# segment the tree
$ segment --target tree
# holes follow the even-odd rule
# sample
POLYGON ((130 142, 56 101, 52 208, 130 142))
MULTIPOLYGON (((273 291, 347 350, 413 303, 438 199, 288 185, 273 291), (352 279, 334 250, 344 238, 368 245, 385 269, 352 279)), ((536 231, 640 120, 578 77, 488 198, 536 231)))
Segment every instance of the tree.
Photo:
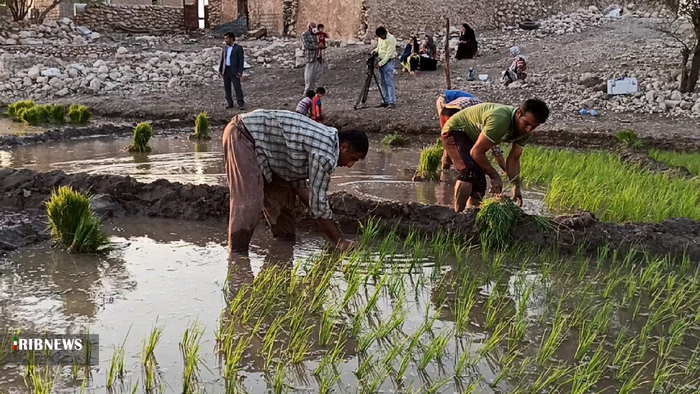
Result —
POLYGON ((681 79, 679 89, 682 92, 694 92, 700 74, 700 0, 658 0, 664 5, 672 11, 678 17, 672 23, 658 29, 668 34, 675 39, 682 45, 681 54, 681 79), (684 27, 689 22, 691 33, 684 32, 684 27), (689 71, 687 64, 692 54, 692 58, 689 71), (688 39, 689 36, 693 38, 688 39))
POLYGON ((51 4, 40 13, 37 19, 37 23, 41 24, 44 20, 47 15, 56 7, 65 1, 66 0, 53 0, 51 4))
POLYGON ((18 22, 24 20, 29 12, 30 9, 33 4, 33 0, 7 0, 7 6, 11 14, 14 21, 18 22))

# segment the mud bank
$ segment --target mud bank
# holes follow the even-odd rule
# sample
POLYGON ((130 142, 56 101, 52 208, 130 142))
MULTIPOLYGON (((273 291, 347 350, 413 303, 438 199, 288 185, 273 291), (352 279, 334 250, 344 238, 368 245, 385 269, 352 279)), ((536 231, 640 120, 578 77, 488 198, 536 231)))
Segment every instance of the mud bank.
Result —
POLYGON ((48 240, 49 236, 45 222, 40 216, 29 214, 25 212, 13 212, 0 209, 0 256, 2 256, 7 252, 15 250, 21 247, 48 240))
MULTIPOLYGON (((45 132, 37 134, 21 135, 8 135, 0 136, 0 149, 7 149, 15 146, 37 144, 49 142, 56 142, 74 139, 108 135, 111 136, 127 136, 132 134, 138 122, 130 122, 127 121, 118 123, 104 123, 77 127, 67 126, 60 128, 49 129, 45 132)), ((161 120, 151 122, 156 133, 159 134, 169 134, 177 131, 178 129, 192 131, 190 127, 194 128, 194 121, 174 119, 172 120, 161 120)))
MULTIPOLYGON (((66 174, 60 171, 40 173, 25 169, 0 169, 0 208, 16 211, 35 212, 37 216, 43 215, 43 203, 49 196, 53 188, 62 185, 70 185, 79 190, 96 194, 95 208, 103 217, 117 217, 123 215, 136 215, 201 221, 205 220, 226 221, 228 213, 228 189, 221 186, 182 184, 161 180, 148 184, 141 183, 129 177, 108 175, 66 174)), ((533 223, 527 221, 514 231, 517 242, 525 242, 540 246, 557 247, 568 254, 581 249, 592 253, 605 244, 615 249, 624 250, 637 245, 656 255, 687 253, 693 260, 700 260, 700 223, 687 219, 670 219, 660 223, 628 223, 620 224, 600 222, 589 213, 559 216, 554 219, 558 230, 552 233, 544 232, 533 223)), ((387 226, 396 225, 401 233, 416 228, 426 233, 434 233, 441 229, 458 233, 473 239, 479 233, 475 226, 476 210, 455 214, 450 208, 412 203, 382 202, 359 198, 344 192, 331 194, 331 204, 337 220, 346 232, 355 232, 361 223, 375 217, 387 226)), ((303 206, 298 208, 299 225, 306 227, 313 224, 303 206)))

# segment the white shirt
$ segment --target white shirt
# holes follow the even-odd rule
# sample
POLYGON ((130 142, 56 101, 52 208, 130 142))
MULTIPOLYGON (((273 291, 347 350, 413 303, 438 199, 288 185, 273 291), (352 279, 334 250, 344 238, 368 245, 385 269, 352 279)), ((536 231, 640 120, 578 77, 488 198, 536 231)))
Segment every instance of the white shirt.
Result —
POLYGON ((227 67, 231 66, 230 62, 233 45, 227 47, 226 58, 225 64, 227 67))

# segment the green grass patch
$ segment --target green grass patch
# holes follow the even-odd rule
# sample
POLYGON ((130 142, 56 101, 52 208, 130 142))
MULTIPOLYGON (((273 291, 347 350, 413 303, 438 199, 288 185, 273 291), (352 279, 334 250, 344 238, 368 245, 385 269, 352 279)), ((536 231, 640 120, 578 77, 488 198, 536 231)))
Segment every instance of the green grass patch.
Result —
POLYGON ((196 118, 195 125, 195 132, 190 137, 190 139, 201 140, 209 140, 211 139, 209 127, 210 125, 209 118, 207 112, 203 112, 198 114, 196 118))
POLYGON ((643 144, 639 138, 634 130, 630 129, 628 130, 624 130, 617 132, 616 136, 623 148, 636 149, 641 148, 643 144))
POLYGON ((134 133, 132 143, 128 148, 129 151, 135 153, 142 153, 149 152, 152 150, 148 143, 153 135, 153 131, 152 127, 150 123, 143 122, 143 123, 138 124, 134 130, 134 133))
POLYGON ((666 164, 670 166, 681 166, 686 168, 694 175, 700 175, 700 154, 696 153, 687 153, 668 151, 664 151, 652 149, 648 152, 649 156, 658 161, 666 164))
POLYGON ((68 112, 68 116, 71 122, 71 123, 84 124, 88 123, 92 115, 91 110, 87 107, 83 105, 76 104, 72 104, 68 112))
POLYGON ((405 146, 408 144, 408 140, 403 136, 399 134, 391 134, 383 138, 382 143, 383 145, 388 146, 405 146))
POLYGON ((46 206, 51 236, 57 244, 63 246, 72 253, 101 253, 111 250, 108 237, 101 231, 99 219, 92 210, 90 197, 74 190, 68 186, 62 186, 53 192, 46 206))
POLYGON ((696 181, 670 177, 633 166, 624 164, 616 154, 603 152, 581 153, 572 151, 530 147, 523 152, 521 176, 526 184, 537 184, 549 187, 545 200, 549 207, 564 210, 582 209, 590 211, 603 221, 618 221, 656 222, 675 217, 687 217, 700 221, 700 184, 696 181))

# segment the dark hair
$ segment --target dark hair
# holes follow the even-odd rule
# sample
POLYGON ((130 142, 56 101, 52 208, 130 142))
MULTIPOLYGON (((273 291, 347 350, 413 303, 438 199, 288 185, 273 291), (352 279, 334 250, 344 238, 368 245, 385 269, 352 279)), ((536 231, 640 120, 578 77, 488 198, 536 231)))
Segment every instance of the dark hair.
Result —
POLYGON ((521 113, 529 113, 533 114, 537 122, 541 124, 545 123, 547 121, 549 114, 549 110, 545 102, 541 100, 537 99, 527 99, 520 107, 521 113))
POLYGON ((311 90, 307 90, 305 96, 309 98, 313 98, 316 94, 316 92, 314 90, 310 89, 311 90))
POLYGON ((316 89, 316 93, 319 94, 325 94, 326 92, 325 88, 321 87, 320 87, 316 89))
POLYGON ((385 35, 388 34, 387 30, 382 26, 378 26, 375 32, 376 36, 380 37, 385 35))
POLYGON ((224 34, 224 37, 230 38, 235 41, 236 38, 234 33, 232 32, 228 32, 224 34))
POLYGON ((323 24, 319 23, 317 26, 318 29, 324 28, 325 26, 323 24))
POLYGON ((350 151, 354 153, 361 153, 364 160, 368 152, 369 147, 369 143, 368 138, 365 132, 358 130, 348 129, 350 130, 343 130, 338 132, 339 143, 348 143, 350 151))

